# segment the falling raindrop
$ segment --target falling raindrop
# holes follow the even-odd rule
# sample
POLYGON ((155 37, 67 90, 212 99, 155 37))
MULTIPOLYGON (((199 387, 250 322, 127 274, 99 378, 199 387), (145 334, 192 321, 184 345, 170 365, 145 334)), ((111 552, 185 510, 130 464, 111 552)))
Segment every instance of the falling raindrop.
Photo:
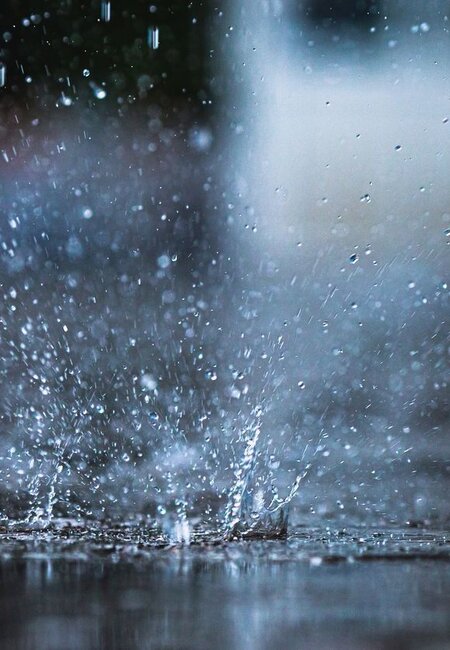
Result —
POLYGON ((211 131, 207 128, 195 128, 190 131, 189 138, 189 142, 192 148, 198 151, 203 152, 207 151, 210 149, 213 139, 211 131))
POLYGON ((148 27, 147 37, 147 41, 148 47, 154 50, 158 49, 159 47, 159 28, 156 26, 152 26, 148 27))
POLYGON ((102 100, 102 99, 106 98, 107 94, 105 89, 99 86, 92 81, 90 82, 89 83, 89 87, 90 86, 96 99, 102 100))
POLYGON ((93 217, 93 213, 94 214, 92 209, 88 207, 87 207, 83 209, 82 215, 84 219, 89 220, 93 217))
POLYGON ((111 2, 109 1, 102 0, 101 5, 101 20, 105 22, 109 22, 111 19, 111 2))
POLYGON ((94 93, 97 99, 104 99, 106 96, 106 92, 104 89, 100 88, 95 88, 94 93))
POLYGON ((168 255, 164 254, 160 256, 159 256, 157 260, 157 263, 160 269, 165 269, 169 267, 171 263, 171 259, 168 255))

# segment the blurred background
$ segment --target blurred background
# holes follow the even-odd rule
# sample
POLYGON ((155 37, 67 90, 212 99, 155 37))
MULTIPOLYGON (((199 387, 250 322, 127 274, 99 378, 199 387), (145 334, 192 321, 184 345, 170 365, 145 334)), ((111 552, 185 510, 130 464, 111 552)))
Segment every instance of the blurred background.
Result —
POLYGON ((260 512, 299 489, 291 504, 291 521, 396 522, 448 522, 449 438, 448 292, 450 83, 448 1, 278 0, 218 2, 13 2, 3 2, 0 15, 0 220, 1 346, 0 515, 43 522, 52 517, 191 517, 217 524, 235 490, 243 496, 242 514, 260 512))

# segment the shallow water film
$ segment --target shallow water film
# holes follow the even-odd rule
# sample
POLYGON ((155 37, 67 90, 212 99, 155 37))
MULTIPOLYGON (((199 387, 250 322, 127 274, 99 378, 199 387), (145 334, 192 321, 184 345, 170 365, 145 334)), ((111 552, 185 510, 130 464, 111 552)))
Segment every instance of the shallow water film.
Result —
POLYGON ((189 546, 172 544, 158 532, 137 524, 86 525, 61 522, 45 531, 5 530, 0 533, 0 572, 3 588, 0 594, 0 644, 4 648, 33 650, 39 648, 78 650, 104 649, 177 648, 336 648, 447 648, 450 631, 450 574, 447 569, 450 559, 450 537, 448 533, 402 529, 366 529, 294 528, 285 541, 248 541, 226 542, 206 531, 196 530, 189 546))
POLYGON ((239 648, 300 647, 313 648, 446 647, 450 642, 448 613, 450 500, 449 367, 450 123, 450 8, 446 0, 228 0, 102 1, 6 0, 0 6, 0 640, 5 648, 239 648))

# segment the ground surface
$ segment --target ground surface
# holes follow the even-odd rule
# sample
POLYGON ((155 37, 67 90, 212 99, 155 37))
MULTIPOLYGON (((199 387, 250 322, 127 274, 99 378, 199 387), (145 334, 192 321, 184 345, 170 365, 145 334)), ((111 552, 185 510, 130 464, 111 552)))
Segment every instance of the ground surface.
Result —
POLYGON ((400 649, 450 649, 450 535, 444 532, 414 529, 295 529, 286 540, 268 540, 222 543, 218 536, 195 533, 190 547, 171 545, 165 536, 140 526, 69 526, 63 524, 46 531, 4 528, 0 535, 0 647, 10 650, 87 650, 103 648, 119 650, 225 648, 400 649))

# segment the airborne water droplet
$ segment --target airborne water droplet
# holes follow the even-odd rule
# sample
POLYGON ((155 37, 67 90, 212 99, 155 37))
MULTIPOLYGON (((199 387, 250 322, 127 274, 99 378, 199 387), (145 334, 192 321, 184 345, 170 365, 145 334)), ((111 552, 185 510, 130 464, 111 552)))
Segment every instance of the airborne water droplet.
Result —
POLYGON ((87 220, 91 219, 93 215, 93 212, 91 208, 89 208, 87 207, 83 209, 83 218, 87 220))
POLYGON ((105 22, 109 22, 111 19, 111 2, 107 1, 102 1, 101 6, 101 20, 105 22))
POLYGON ((2 87, 5 85, 6 81, 6 65, 2 63, 0 63, 0 87, 2 87))
POLYGON ((159 45, 159 28, 156 26, 151 26, 148 28, 147 41, 148 47, 149 47, 154 50, 158 49, 159 45))
POLYGON ((158 257, 157 262, 159 268, 164 269, 168 268, 170 266, 171 260, 169 256, 165 254, 158 257))

